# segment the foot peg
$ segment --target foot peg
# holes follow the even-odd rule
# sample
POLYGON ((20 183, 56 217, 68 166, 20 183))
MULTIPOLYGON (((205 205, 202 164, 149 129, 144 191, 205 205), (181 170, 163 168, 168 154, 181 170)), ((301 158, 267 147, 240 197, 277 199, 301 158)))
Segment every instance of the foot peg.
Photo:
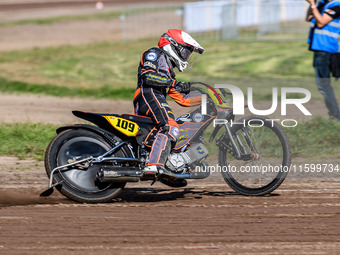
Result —
POLYGON ((143 169, 141 177, 141 180, 155 180, 158 172, 157 167, 158 166, 153 165, 151 166, 147 166, 143 169))
POLYGON ((144 168, 143 173, 141 177, 142 180, 164 180, 173 181, 177 179, 177 178, 176 174, 170 171, 166 170, 163 166, 159 165, 150 165, 152 166, 147 166, 144 168))

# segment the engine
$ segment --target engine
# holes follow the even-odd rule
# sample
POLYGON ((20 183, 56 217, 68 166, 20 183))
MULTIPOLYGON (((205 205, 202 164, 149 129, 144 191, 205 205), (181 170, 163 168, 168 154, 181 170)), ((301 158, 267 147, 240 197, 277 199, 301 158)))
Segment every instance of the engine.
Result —
POLYGON ((193 170, 194 170, 197 165, 199 165, 200 162, 207 157, 208 153, 208 151, 205 146, 201 143, 197 144, 190 145, 190 146, 185 152, 181 152, 179 153, 173 152, 168 158, 168 162, 167 160, 166 165, 170 170, 178 172, 182 171, 187 167, 188 167, 193 170))

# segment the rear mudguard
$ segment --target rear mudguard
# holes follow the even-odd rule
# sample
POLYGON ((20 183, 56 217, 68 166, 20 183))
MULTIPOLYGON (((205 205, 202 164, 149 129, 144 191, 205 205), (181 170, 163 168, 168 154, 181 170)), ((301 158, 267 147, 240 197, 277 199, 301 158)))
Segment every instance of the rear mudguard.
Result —
MULTIPOLYGON (((83 129, 94 132, 104 138, 104 140, 108 142, 110 146, 114 147, 117 141, 113 136, 112 134, 105 130, 96 126, 85 124, 72 124, 74 125, 69 125, 61 127, 59 127, 56 131, 57 135, 58 134, 66 130, 73 129, 83 129)), ((128 157, 134 158, 133 157, 134 153, 132 152, 130 147, 128 146, 123 146, 122 148, 128 157)))
POLYGON ((72 124, 74 125, 69 125, 61 127, 59 127, 56 131, 57 134, 69 129, 83 129, 91 131, 98 134, 107 140, 110 141, 110 146, 112 142, 116 142, 110 134, 106 131, 96 126, 85 124, 72 124))

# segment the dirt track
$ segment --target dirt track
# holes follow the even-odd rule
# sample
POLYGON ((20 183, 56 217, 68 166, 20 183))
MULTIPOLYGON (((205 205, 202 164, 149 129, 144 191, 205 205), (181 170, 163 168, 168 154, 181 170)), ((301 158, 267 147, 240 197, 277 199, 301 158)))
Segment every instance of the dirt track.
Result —
POLYGON ((119 201, 110 204, 90 205, 76 205, 57 199, 21 206, 7 207, 1 208, 1 239, 0 254, 54 254, 61 250, 64 254, 194 254, 338 254, 340 250, 338 197, 333 195, 340 190, 328 189, 329 190, 292 188, 281 191, 280 195, 263 198, 250 198, 238 196, 222 187, 191 188, 175 190, 147 188, 134 188, 125 193, 119 201))
MULTIPOLYGON (((240 196, 229 189, 221 178, 214 176, 204 181, 190 182, 186 188, 172 189, 160 184, 150 187, 150 183, 129 184, 120 197, 111 203, 93 205, 72 203, 56 192, 49 198, 39 198, 38 194, 47 186, 47 180, 41 163, 28 160, 17 164, 18 169, 8 170, 1 169, 0 208, 0 254, 56 254, 62 250, 62 254, 233 254, 338 254, 340 250, 339 196, 340 188, 340 181, 302 180, 287 179, 280 189, 270 196, 256 198, 240 196), (17 171, 28 167, 31 170, 17 171)), ((11 161, 15 162, 15 158, 0 158, 9 166, 11 161)))

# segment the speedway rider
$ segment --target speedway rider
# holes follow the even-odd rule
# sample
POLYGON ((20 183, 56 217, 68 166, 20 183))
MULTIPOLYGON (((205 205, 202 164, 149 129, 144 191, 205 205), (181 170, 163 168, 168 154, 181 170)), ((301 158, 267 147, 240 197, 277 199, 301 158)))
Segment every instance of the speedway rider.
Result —
MULTIPOLYGON (((180 30, 174 29, 170 29, 162 35, 158 43, 159 48, 152 48, 142 53, 138 70, 138 85, 133 99, 135 114, 151 117, 158 131, 152 146, 148 161, 143 171, 143 175, 151 178, 158 178, 172 182, 176 182, 176 175, 170 171, 167 171, 164 166, 171 149, 175 144, 180 131, 175 119, 174 115, 166 101, 166 96, 169 95, 176 102, 182 106, 188 107, 200 104, 200 98, 189 97, 190 88, 190 84, 184 82, 180 82, 175 79, 174 66, 182 73, 188 66, 188 60, 193 51, 202 55, 204 48, 188 34, 180 30)), ((181 184, 185 186, 186 182, 181 184)))

